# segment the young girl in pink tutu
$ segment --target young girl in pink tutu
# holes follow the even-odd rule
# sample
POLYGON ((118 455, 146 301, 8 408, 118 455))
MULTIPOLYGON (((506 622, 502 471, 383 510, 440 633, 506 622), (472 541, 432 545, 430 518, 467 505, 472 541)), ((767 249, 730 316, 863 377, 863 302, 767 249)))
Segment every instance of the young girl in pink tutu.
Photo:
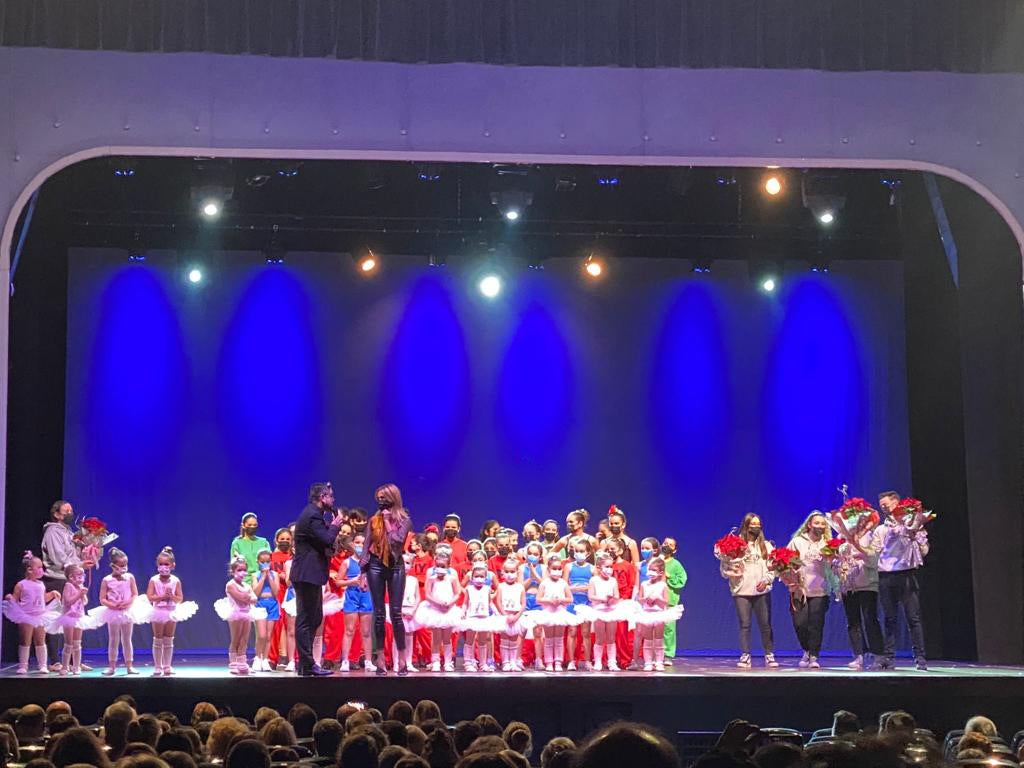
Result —
POLYGON ((227 622, 230 630, 229 659, 229 670, 232 675, 247 675, 250 670, 247 660, 247 645, 253 621, 266 619, 266 609, 255 605, 259 599, 248 581, 248 566, 244 556, 238 555, 229 566, 229 580, 225 586, 225 596, 214 602, 215 611, 221 619, 227 622))
POLYGON ((466 633, 463 649, 464 671, 468 672, 483 671, 494 672, 492 633, 503 629, 505 623, 503 617, 495 615, 492 602, 492 586, 487 583, 488 569, 485 564, 476 564, 471 568, 469 583, 465 590, 465 599, 463 617, 459 627, 466 633))
POLYGON ((573 604, 573 598, 568 584, 563 577, 563 560, 557 555, 550 555, 547 561, 546 575, 537 591, 537 603, 541 606, 541 610, 534 612, 531 617, 534 623, 544 628, 543 654, 545 670, 549 672, 561 671, 564 658, 564 636, 566 627, 575 627, 581 622, 580 618, 568 611, 568 606, 573 604))
POLYGON ((462 613, 457 603, 462 590, 456 570, 450 567, 452 552, 451 547, 445 544, 438 544, 434 554, 434 565, 427 573, 424 599, 417 608, 414 617, 417 625, 431 629, 431 646, 432 658, 431 671, 440 673, 442 666, 442 656, 444 656, 443 665, 446 672, 454 672, 454 650, 452 642, 452 630, 459 625, 462 613))
POLYGON ((593 622, 594 637, 593 652, 594 656, 593 671, 601 671, 603 667, 603 655, 607 652, 607 670, 612 671, 620 671, 616 658, 615 639, 617 623, 627 619, 635 605, 632 601, 624 601, 620 599, 618 581, 615 577, 613 566, 615 558, 611 553, 601 550, 596 555, 596 571, 590 582, 588 593, 590 606, 577 606, 577 613, 593 622))
POLYGON ((683 605, 668 607, 668 589, 665 577, 665 562, 659 557, 654 557, 647 563, 647 579, 640 583, 637 594, 638 609, 632 617, 638 628, 644 662, 643 671, 664 671, 664 642, 663 637, 665 625, 678 621, 683 612, 683 605))
MULTIPOLYGON (((406 648, 404 652, 404 659, 408 672, 413 673, 418 671, 413 664, 414 652, 414 634, 419 627, 414 618, 416 610, 420 601, 420 591, 419 582, 415 575, 411 572, 415 562, 416 555, 411 552, 404 552, 403 559, 406 574, 400 620, 403 621, 406 634, 406 648)), ((398 672, 400 665, 397 645, 392 638, 393 660, 394 671, 398 672)))
POLYGON ((132 637, 134 622, 131 608, 138 595, 137 585, 134 576, 128 572, 128 558, 124 552, 115 547, 109 551, 109 563, 111 572, 100 581, 99 606, 89 611, 89 615, 108 627, 108 667, 103 674, 110 677, 116 673, 119 646, 122 651, 126 668, 126 674, 133 675, 137 674, 133 666, 134 655, 132 637))
POLYGON ((62 612, 46 630, 54 634, 62 632, 64 636, 61 675, 71 674, 76 676, 81 673, 81 645, 82 634, 85 629, 93 629, 99 626, 99 621, 86 614, 85 607, 88 601, 88 588, 85 584, 85 570, 80 564, 69 564, 63 569, 67 580, 61 596, 62 612))
POLYGON ((60 599, 60 594, 54 590, 47 592, 42 580, 44 569, 43 562, 30 551, 25 551, 23 555, 24 578, 17 583, 11 593, 6 596, 3 602, 3 614, 10 621, 18 625, 19 638, 17 674, 28 674, 30 648, 34 645, 39 674, 48 674, 48 660, 45 642, 46 626, 52 623, 61 614, 57 608, 48 608, 47 603, 60 599))
POLYGON ((526 593, 524 585, 519 578, 519 561, 510 557, 505 563, 502 570, 501 579, 496 588, 494 604, 502 620, 499 633, 502 664, 502 672, 523 671, 520 647, 522 637, 527 629, 523 620, 526 604, 526 593))
POLYGON ((157 573, 149 580, 146 593, 136 600, 133 610, 137 623, 151 623, 153 632, 154 677, 169 676, 174 674, 172 666, 174 639, 176 624, 192 617, 198 610, 197 602, 184 600, 181 582, 173 573, 176 563, 173 549, 169 546, 163 548, 156 558, 157 573))

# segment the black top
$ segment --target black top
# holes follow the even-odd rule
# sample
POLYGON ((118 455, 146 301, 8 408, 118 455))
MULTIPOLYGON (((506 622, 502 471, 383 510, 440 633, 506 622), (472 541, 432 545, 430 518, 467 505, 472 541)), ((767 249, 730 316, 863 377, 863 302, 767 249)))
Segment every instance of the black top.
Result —
POLYGON ((311 503, 306 506, 296 521, 293 546, 294 551, 290 574, 290 581, 321 585, 327 584, 330 559, 339 530, 339 526, 329 526, 325 523, 323 510, 311 503))

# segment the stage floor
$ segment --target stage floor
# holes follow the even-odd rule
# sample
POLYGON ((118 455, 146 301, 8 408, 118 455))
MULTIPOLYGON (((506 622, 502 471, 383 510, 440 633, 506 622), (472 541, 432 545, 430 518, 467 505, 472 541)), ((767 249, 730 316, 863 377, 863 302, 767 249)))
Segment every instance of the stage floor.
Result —
POLYGON ((263 704, 284 711, 299 700, 310 704, 324 717, 348 700, 364 701, 383 710, 395 699, 435 699, 450 724, 489 711, 501 720, 524 719, 535 728, 535 743, 559 734, 577 738, 610 719, 632 719, 652 723, 670 734, 683 730, 717 730, 735 716, 766 726, 785 726, 809 731, 830 725, 832 712, 842 708, 857 712, 866 724, 888 709, 906 709, 936 733, 961 726, 968 716, 984 712, 1012 732, 1024 726, 1018 703, 1024 698, 1024 668, 931 661, 927 672, 917 671, 907 659, 895 672, 855 672, 844 667, 848 657, 827 659, 822 670, 800 670, 795 659, 781 659, 783 666, 775 671, 756 666, 749 670, 735 668, 735 657, 680 657, 663 673, 626 672, 420 673, 379 677, 361 670, 319 679, 299 678, 288 672, 261 672, 242 677, 228 674, 225 657, 195 656, 183 651, 175 656, 175 675, 170 678, 153 678, 149 659, 143 659, 138 676, 125 676, 122 667, 114 678, 103 677, 104 659, 98 655, 87 658, 96 670, 78 676, 18 675, 10 664, 0 669, 0 708, 67 699, 83 721, 94 720, 117 694, 131 693, 146 711, 169 709, 185 719, 196 701, 207 700, 230 706, 236 714, 250 718, 263 704))

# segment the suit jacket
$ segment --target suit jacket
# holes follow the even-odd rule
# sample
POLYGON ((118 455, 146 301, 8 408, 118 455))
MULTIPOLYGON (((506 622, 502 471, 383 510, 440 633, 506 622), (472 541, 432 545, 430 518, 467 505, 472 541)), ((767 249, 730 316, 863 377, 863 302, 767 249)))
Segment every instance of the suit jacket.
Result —
POLYGON ((329 526, 325 523, 323 510, 313 504, 308 504, 301 513, 296 523, 293 546, 294 552, 290 575, 291 581, 313 584, 323 586, 328 580, 329 561, 333 550, 335 540, 339 531, 339 526, 329 526))

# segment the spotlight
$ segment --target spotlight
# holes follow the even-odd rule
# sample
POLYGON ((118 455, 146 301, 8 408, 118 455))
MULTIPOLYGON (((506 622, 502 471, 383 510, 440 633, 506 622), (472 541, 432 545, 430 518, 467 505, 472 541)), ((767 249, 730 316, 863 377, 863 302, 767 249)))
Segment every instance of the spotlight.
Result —
POLYGON ((492 299, 498 296, 502 287, 500 278, 492 274, 484 277, 479 284, 479 289, 484 296, 492 299))
POLYGON ((266 263, 269 265, 278 265, 283 264, 285 252, 278 240, 278 225, 274 224, 270 241, 265 251, 266 263))
POLYGON ((188 274, 188 280, 193 284, 197 284, 201 282, 203 278, 202 272, 197 268, 192 268, 188 274))
POLYGON ((537 256, 531 256, 528 261, 528 269, 533 270, 540 271, 544 270, 544 258, 537 256))
POLYGON ((620 183, 621 176, 618 168, 603 168, 595 170, 595 176, 596 184, 601 187, 617 187, 620 183))
POLYGON ((803 175, 801 192, 803 204, 821 224, 828 226, 835 222, 846 201, 846 194, 839 176, 822 173, 815 173, 807 172, 803 175))
POLYGON ((592 278, 600 277, 603 273, 604 269, 602 261, 593 254, 589 254, 584 263, 584 271, 592 278))
POLYGON ((717 186, 724 187, 732 186, 736 184, 736 179, 735 174, 731 171, 717 171, 715 177, 715 183, 717 186))
POLYGON ((378 259, 373 251, 367 248, 367 252, 357 259, 357 264, 360 271, 364 274, 371 274, 378 266, 378 259))
POLYGON ((532 202, 532 194, 521 190, 511 189, 491 193, 491 201, 498 209, 506 220, 510 222, 518 221, 532 202))
POLYGON ((134 158, 120 157, 112 157, 107 160, 114 178, 130 178, 135 176, 137 171, 137 163, 134 158))
POLYGON ((773 293, 779 285, 780 281, 780 272, 777 265, 774 261, 758 259, 752 262, 749 267, 749 274, 755 285, 762 291, 766 293, 773 293))
POLYGON ((772 175, 767 177, 764 183, 764 189, 767 194, 774 197, 780 194, 782 190, 782 183, 778 176, 772 175))
POLYGON ((776 282, 774 278, 769 277, 764 279, 761 283, 761 289, 766 292, 770 293, 774 291, 776 287, 776 282))
POLYGON ((224 211, 228 202, 234 198, 234 168, 230 161, 225 161, 212 158, 197 158, 193 171, 193 180, 190 186, 190 202, 194 209, 210 220, 218 216, 224 211))
POLYGON ((302 163, 281 163, 276 168, 276 176, 283 178, 293 178, 299 175, 302 163))
POLYGON ((894 206, 899 202, 903 183, 902 179, 897 176, 882 175, 881 182, 889 191, 889 206, 894 206))
POLYGON ((140 263, 145 261, 145 252, 142 246, 140 233, 137 229, 133 234, 132 242, 128 249, 128 261, 133 262, 140 263))
POLYGON ((821 273, 828 274, 830 271, 830 266, 828 260, 824 256, 819 253, 811 258, 809 262, 809 268, 812 273, 821 273))
POLYGON ((208 218, 216 218, 221 212, 221 203, 219 200, 211 199, 207 199, 202 204, 201 210, 202 214, 208 218))

